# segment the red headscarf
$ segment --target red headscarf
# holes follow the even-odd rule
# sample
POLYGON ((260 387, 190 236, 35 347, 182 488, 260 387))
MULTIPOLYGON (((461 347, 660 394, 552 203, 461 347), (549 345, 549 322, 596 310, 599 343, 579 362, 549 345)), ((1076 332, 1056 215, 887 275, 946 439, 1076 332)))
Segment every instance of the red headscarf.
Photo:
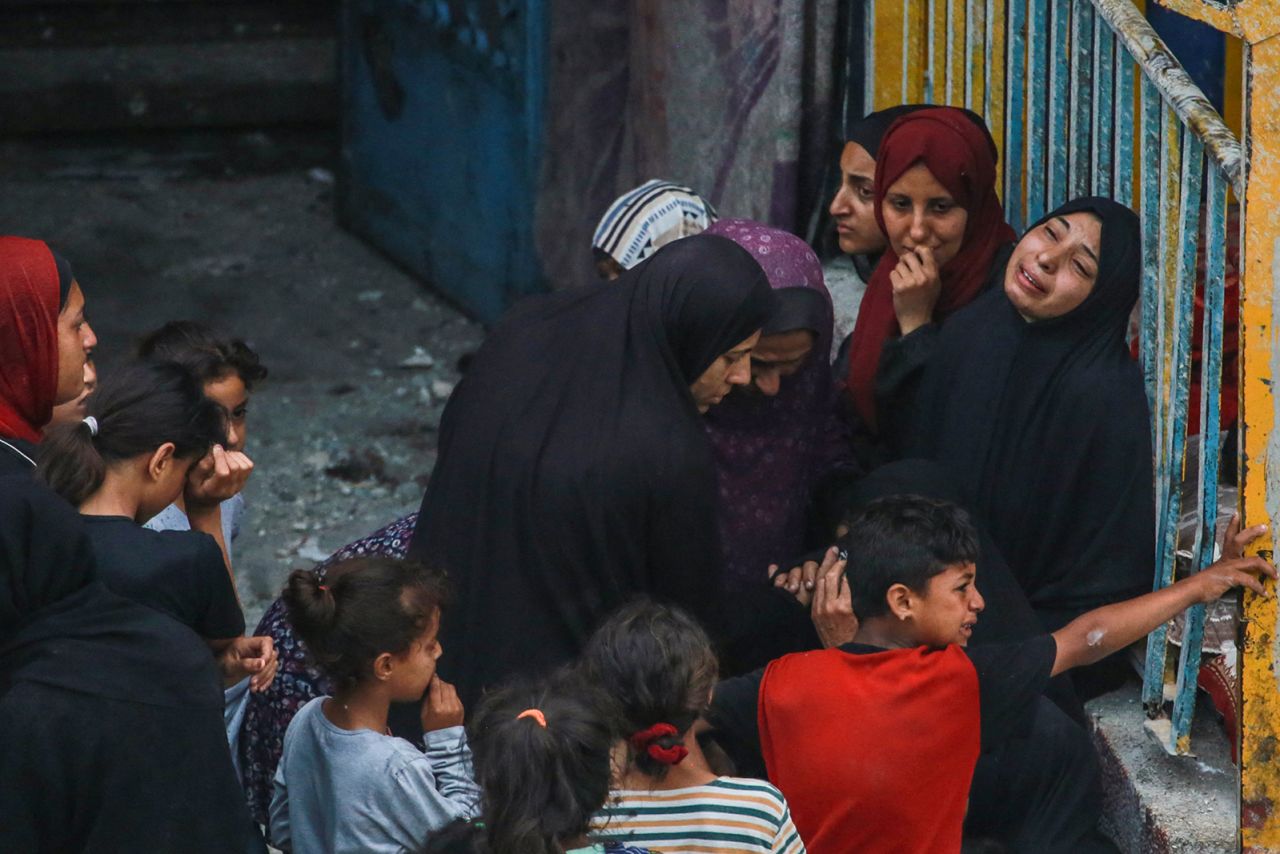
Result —
POLYGON ((50 420, 57 392, 59 356, 57 323, 61 304, 58 269, 52 252, 44 242, 25 238, 2 236, 0 240, 0 435, 38 443, 41 429, 50 420))
MULTIPOLYGON (((941 291, 933 317, 940 320, 969 303, 979 294, 988 278, 993 260, 1001 246, 1017 238, 1007 222, 995 190, 997 152, 990 134, 969 115, 956 108, 941 107, 914 112, 896 120, 882 139, 876 163, 874 209, 876 220, 886 234, 882 206, 888 188, 916 163, 923 163, 968 215, 960 251, 940 269, 941 291)), ((859 414, 869 427, 876 429, 875 379, 884 341, 900 332, 894 310, 890 274, 900 259, 890 246, 879 261, 863 298, 852 337, 848 386, 859 414)))

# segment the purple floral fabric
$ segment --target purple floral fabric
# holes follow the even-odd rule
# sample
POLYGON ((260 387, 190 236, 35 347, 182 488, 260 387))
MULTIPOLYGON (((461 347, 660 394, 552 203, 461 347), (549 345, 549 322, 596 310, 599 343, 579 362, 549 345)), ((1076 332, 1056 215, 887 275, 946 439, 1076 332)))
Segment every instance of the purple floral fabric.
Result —
MULTIPOLYGON (((329 684, 323 675, 310 664, 304 644, 292 632, 282 600, 277 598, 264 614, 255 631, 256 636, 268 635, 272 637, 279 656, 279 667, 272 685, 267 691, 250 696, 240 735, 240 756, 243 782, 254 818, 261 824, 267 824, 274 776, 281 754, 285 731, 296 713, 311 699, 329 693, 329 684)), ((322 579, 328 567, 345 559, 368 555, 402 558, 407 552, 417 521, 416 512, 392 523, 369 536, 343 547, 313 569, 322 579)))
POLYGON ((726 583, 730 590, 757 586, 767 579, 768 564, 797 557, 803 550, 806 518, 814 485, 825 475, 852 462, 851 444, 843 421, 837 414, 837 390, 827 358, 833 332, 833 312, 820 261, 807 243, 795 235, 748 220, 728 219, 717 222, 706 232, 730 238, 751 252, 763 268, 774 291, 803 288, 820 294, 823 308, 812 324, 817 340, 808 360, 795 374, 782 379, 780 392, 771 398, 739 387, 705 416, 715 455, 718 473, 720 534, 725 555, 726 583))

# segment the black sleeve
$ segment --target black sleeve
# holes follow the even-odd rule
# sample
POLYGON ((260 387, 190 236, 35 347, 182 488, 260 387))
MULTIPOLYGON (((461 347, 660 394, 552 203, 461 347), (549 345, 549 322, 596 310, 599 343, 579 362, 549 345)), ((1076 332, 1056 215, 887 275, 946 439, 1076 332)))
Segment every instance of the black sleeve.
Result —
POLYGON ((875 380, 875 392, 879 425, 879 435, 892 443, 893 437, 904 437, 915 416, 916 394, 927 365, 936 349, 940 330, 937 324, 929 323, 905 336, 887 339, 883 346, 875 380))
POLYGON ((244 616, 220 549, 212 536, 199 532, 191 532, 192 538, 199 544, 194 548, 190 564, 190 577, 196 597, 201 604, 192 627, 201 637, 208 639, 220 639, 238 637, 244 634, 245 626, 244 616))
POLYGON ((711 736, 728 755, 735 765, 735 773, 740 776, 763 776, 764 766, 757 721, 759 692, 764 672, 763 668, 744 675, 721 681, 715 687, 711 705, 705 717, 711 728, 711 736))
POLYGON ((1033 704, 1049 685, 1056 652, 1056 642, 1051 635, 1045 634, 1023 641, 973 646, 965 650, 977 672, 979 685, 982 751, 986 753, 998 747, 1008 738, 1017 736, 1030 726, 1033 704))

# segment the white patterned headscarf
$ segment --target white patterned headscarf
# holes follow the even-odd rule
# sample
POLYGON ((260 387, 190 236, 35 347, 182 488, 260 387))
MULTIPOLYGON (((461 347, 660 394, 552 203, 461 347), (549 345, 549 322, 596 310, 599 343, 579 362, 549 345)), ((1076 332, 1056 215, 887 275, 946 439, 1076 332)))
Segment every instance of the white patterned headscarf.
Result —
POLYGON ((624 194, 612 203, 597 226, 592 242, 593 248, 611 257, 625 270, 634 266, 661 247, 675 240, 700 233, 718 219, 715 209, 693 189, 664 180, 654 179, 624 194))

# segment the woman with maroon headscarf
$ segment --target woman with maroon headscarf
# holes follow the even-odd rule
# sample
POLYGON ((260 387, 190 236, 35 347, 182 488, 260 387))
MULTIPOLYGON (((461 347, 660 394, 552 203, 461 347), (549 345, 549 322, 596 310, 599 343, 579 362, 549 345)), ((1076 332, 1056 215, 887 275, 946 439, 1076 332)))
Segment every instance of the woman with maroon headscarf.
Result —
POLYGON ((875 216, 890 243, 868 285, 853 334, 847 384, 860 420, 893 445, 895 428, 892 409, 898 390, 916 380, 924 361, 910 358, 916 344, 935 335, 939 324, 982 292, 1001 252, 1017 238, 1007 223, 995 189, 997 151, 989 133, 958 109, 942 107, 917 111, 895 121, 881 142, 875 175, 875 216))
POLYGON ((55 405, 73 400, 83 391, 85 362, 97 340, 84 315, 85 299, 68 263, 41 241, 4 235, 0 239, 0 474, 34 469, 35 447, 55 405))

